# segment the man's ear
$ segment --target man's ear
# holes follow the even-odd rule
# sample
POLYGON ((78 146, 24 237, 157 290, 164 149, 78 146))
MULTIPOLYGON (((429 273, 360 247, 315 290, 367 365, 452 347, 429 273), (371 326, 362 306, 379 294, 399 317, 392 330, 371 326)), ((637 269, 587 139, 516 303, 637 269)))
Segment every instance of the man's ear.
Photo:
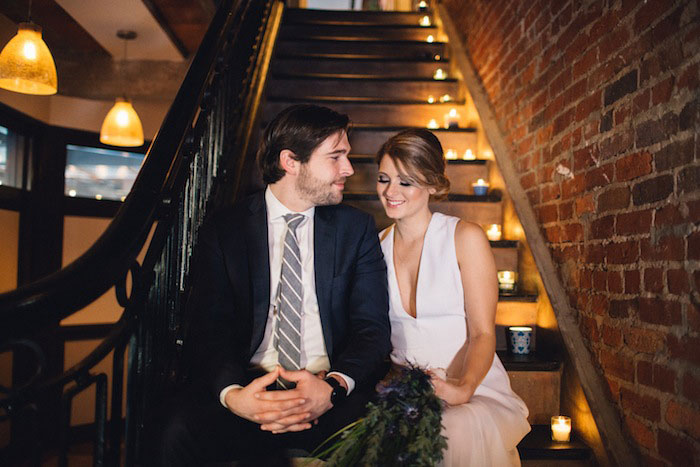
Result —
POLYGON ((283 170, 288 173, 294 175, 298 174, 300 165, 299 161, 295 159, 295 155, 292 151, 287 149, 283 149, 280 153, 280 165, 283 170))

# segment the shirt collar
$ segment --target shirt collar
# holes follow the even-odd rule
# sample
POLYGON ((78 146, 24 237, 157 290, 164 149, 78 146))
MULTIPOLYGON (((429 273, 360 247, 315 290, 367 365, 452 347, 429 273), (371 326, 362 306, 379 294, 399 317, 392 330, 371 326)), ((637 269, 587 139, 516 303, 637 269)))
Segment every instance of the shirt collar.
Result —
MULTIPOLYGON (((269 219, 272 221, 276 220, 289 213, 296 213, 285 206, 274 194, 268 185, 265 191, 265 200, 269 219)), ((313 206, 306 211, 300 212, 307 218, 313 219, 315 211, 315 207, 313 206)))

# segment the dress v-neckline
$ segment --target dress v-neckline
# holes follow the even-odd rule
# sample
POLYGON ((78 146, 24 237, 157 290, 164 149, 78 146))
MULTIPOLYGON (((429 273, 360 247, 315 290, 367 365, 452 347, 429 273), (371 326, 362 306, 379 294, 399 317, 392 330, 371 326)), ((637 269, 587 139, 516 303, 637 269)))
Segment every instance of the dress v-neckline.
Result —
MULTIPOLYGON (((396 285, 396 291, 398 295, 398 299, 402 312, 413 320, 418 320, 418 296, 421 274, 421 268, 423 264, 423 258, 425 251, 426 240, 435 216, 435 213, 431 213, 431 217, 425 232, 421 246, 421 251, 418 265, 416 281, 416 297, 415 301, 416 307, 416 316, 412 316, 406 309, 403 303, 400 286, 399 284, 396 265, 395 261, 396 257, 395 252, 395 243, 396 225, 392 225, 391 240, 391 256, 393 275, 393 279, 396 285)), ((410 307, 410 294, 409 296, 409 309, 410 307)))

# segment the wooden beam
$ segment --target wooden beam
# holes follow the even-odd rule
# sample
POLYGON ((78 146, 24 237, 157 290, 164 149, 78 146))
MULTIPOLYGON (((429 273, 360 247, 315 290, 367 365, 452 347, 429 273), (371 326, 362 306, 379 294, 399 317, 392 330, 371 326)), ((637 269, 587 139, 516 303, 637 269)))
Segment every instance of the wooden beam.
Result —
POLYGON ((534 212, 525 193, 520 184, 518 174, 513 163, 513 155, 504 137, 491 103, 480 79, 461 41, 461 37, 444 5, 439 3, 439 14, 451 48, 450 55, 455 61, 462 74, 480 117, 483 129, 494 151, 494 155, 502 174, 527 238, 530 247, 555 313, 561 334, 572 363, 580 379, 582 387, 598 429, 608 452, 619 466, 637 465, 637 459, 622 430, 622 423, 616 408, 608 396, 606 384, 593 363, 592 357, 586 346, 578 325, 576 312, 570 307, 566 292, 560 278, 549 248, 542 234, 534 212))
POLYGON ((151 13, 156 21, 180 53, 183 58, 188 58, 190 52, 175 33, 167 19, 158 7, 153 0, 142 0, 143 3, 151 13))

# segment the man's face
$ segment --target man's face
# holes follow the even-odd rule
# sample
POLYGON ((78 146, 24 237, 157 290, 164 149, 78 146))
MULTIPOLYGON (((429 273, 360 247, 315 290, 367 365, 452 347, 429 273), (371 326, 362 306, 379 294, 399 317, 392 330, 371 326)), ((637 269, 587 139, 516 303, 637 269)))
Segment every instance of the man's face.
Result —
POLYGON ((307 163, 301 165, 299 174, 296 181, 296 189, 300 197, 315 206, 330 205, 338 204, 342 201, 344 185, 346 178, 352 175, 354 171, 348 158, 350 145, 345 131, 341 131, 328 137, 318 146, 313 151, 307 163))

